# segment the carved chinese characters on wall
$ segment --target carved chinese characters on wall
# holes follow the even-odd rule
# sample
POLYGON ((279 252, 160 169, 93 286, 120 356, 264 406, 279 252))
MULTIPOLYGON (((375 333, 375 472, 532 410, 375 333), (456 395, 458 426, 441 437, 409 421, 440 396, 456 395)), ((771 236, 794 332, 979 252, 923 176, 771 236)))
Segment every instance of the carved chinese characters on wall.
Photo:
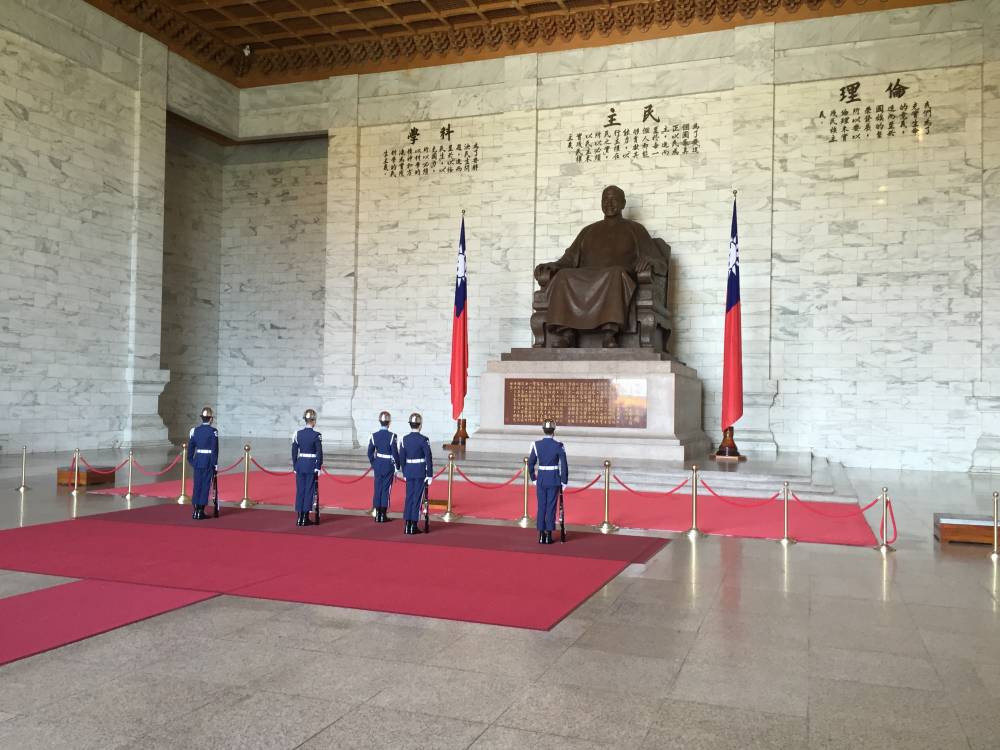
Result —
POLYGON ((628 104, 611 106, 601 125, 587 130, 571 131, 565 135, 566 146, 576 162, 585 163, 619 160, 631 160, 650 159, 663 156, 679 156, 699 153, 702 146, 699 122, 683 121, 678 118, 661 117, 653 104, 638 105, 628 104))
POLYGON ((888 85, 883 89, 874 93, 864 91, 860 81, 849 82, 840 87, 830 108, 821 110, 816 119, 819 130, 817 137, 831 143, 844 143, 856 140, 894 138, 899 136, 922 137, 932 132, 933 108, 928 100, 921 101, 914 93, 914 87, 896 77, 887 81, 888 85))
POLYGON ((645 428, 647 417, 646 384, 645 379, 532 379, 506 378, 505 382, 504 405, 504 425, 539 425, 546 419, 554 419, 559 426, 645 428))
POLYGON ((383 149, 383 176, 399 178, 461 173, 474 173, 480 170, 480 148, 478 142, 451 142, 455 131, 451 124, 447 123, 436 129, 423 129, 412 126, 406 129, 404 142, 401 146, 383 149))

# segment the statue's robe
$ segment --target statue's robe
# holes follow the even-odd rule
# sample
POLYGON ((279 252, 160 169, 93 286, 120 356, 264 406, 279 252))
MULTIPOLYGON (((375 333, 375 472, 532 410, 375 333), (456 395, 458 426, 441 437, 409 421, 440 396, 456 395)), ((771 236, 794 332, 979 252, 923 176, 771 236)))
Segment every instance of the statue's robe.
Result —
POLYGON ((559 269, 554 272, 545 288, 548 301, 547 321, 549 325, 580 330, 598 329, 607 324, 616 324, 626 329, 631 302, 637 288, 636 267, 639 258, 648 258, 653 265, 662 264, 662 257, 645 228, 637 222, 622 218, 600 220, 584 228, 559 260, 554 263, 559 269))

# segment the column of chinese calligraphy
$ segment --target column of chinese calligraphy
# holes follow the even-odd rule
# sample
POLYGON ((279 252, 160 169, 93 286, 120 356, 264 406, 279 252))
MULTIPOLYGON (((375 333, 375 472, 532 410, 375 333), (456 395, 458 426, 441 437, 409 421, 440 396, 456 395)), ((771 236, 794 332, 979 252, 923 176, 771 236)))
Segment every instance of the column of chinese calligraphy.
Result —
POLYGON ((933 107, 928 100, 921 104, 916 99, 909 103, 902 101, 910 87, 903 85, 898 77, 895 82, 890 83, 884 91, 890 103, 869 104, 862 101, 860 94, 861 82, 854 82, 841 87, 839 101, 829 110, 821 110, 818 116, 820 131, 819 137, 833 143, 853 140, 890 138, 899 135, 926 135, 931 132, 933 107))
POLYGON ((399 178, 443 174, 479 172, 480 163, 480 150, 479 143, 470 143, 446 144, 430 146, 413 146, 385 149, 383 155, 383 172, 386 176, 399 178))
POLYGON ((613 381, 606 379, 524 379, 510 378, 505 380, 504 423, 510 425, 537 425, 546 419, 553 418, 561 426, 645 428, 646 424, 646 398, 621 399, 613 381))
POLYGON ((573 154, 576 161, 583 163, 626 159, 630 160, 647 159, 663 156, 676 156, 699 153, 702 146, 699 123, 695 122, 662 123, 656 114, 653 105, 643 107, 641 123, 630 124, 620 120, 616 107, 610 107, 603 126, 588 132, 571 132, 566 135, 567 149, 573 154))

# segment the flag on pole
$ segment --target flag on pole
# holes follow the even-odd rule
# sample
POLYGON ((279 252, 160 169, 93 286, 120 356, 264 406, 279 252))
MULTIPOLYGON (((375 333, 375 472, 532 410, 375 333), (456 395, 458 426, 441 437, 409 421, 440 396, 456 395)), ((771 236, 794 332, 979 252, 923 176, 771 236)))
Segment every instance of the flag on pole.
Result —
POLYGON ((464 402, 467 390, 468 350, 466 254, 466 242, 463 210, 458 248, 453 322, 450 379, 453 419, 459 419, 464 409, 464 402))
POLYGON ((723 432, 739 420, 743 413, 742 352, 740 298, 739 257, 736 200, 734 196, 730 243, 728 257, 727 290, 725 325, 722 400, 721 422, 723 432))

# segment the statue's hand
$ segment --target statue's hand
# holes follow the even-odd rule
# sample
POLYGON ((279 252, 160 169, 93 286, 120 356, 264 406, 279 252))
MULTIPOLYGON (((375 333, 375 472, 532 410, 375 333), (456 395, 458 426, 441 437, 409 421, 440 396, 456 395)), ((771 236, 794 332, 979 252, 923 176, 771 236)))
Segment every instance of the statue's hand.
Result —
POLYGON ((552 275, 558 270, 558 266, 553 263, 544 263, 537 265, 534 271, 534 277, 540 286, 545 286, 551 278, 552 275))
POLYGON ((637 259, 635 266, 635 271, 638 273, 648 272, 652 269, 652 265, 651 261, 647 258, 640 255, 637 259))

